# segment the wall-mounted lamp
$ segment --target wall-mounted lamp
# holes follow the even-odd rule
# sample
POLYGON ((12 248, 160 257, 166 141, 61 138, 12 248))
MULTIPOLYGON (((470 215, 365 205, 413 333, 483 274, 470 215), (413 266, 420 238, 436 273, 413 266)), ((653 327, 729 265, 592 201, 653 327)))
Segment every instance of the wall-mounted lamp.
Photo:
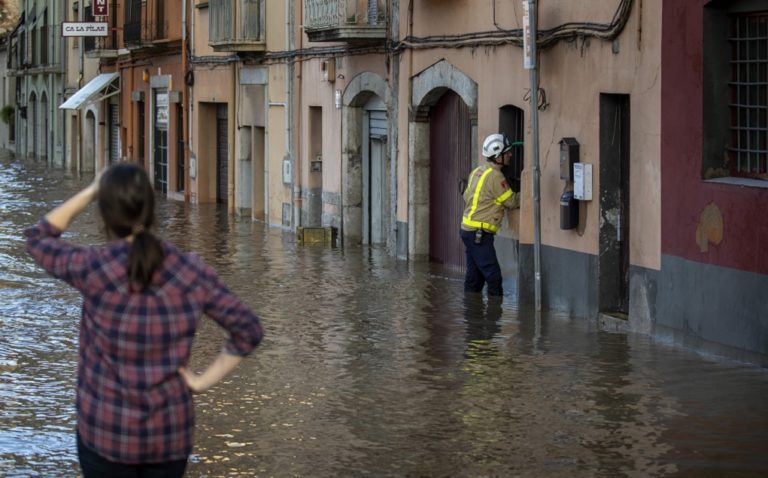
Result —
POLYGON ((342 94, 341 90, 337 89, 336 91, 335 89, 335 105, 336 109, 341 109, 342 105, 342 94))
POLYGON ((144 68, 142 72, 142 78, 144 82, 148 82, 150 78, 148 69, 144 68))

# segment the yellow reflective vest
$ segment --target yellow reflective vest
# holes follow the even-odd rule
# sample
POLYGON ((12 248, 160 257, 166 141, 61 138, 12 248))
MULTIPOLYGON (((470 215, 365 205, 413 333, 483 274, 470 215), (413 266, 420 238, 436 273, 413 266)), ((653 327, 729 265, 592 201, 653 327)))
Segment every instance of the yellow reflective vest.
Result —
POLYGON ((519 207, 519 195, 513 192, 500 169, 486 163, 473 170, 468 179, 468 184, 463 196, 466 205, 463 215, 461 228, 470 231, 481 229, 493 233, 497 232, 501 224, 505 210, 519 207))

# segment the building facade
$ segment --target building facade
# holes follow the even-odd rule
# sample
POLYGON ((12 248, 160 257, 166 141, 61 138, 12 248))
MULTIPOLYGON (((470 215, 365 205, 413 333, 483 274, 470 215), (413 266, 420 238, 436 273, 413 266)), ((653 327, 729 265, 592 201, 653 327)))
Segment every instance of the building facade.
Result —
POLYGON ((194 39, 188 75, 192 106, 190 169, 191 201, 200 203, 215 202, 225 204, 231 213, 287 227, 291 226, 291 188, 292 180, 284 178, 284 162, 290 167, 292 146, 288 139, 290 109, 288 67, 285 63, 267 64, 260 61, 268 50, 286 51, 290 40, 288 22, 293 6, 292 2, 265 0, 218 0, 198 3, 193 11, 194 39))
POLYGON ((463 246, 458 238, 467 175, 481 159, 482 138, 501 130, 515 142, 513 164, 504 173, 521 195, 521 209, 509 212, 495 242, 507 285, 524 311, 540 297, 544 308, 601 321, 611 327, 659 336, 764 365, 768 354, 768 312, 758 298, 768 279, 768 261, 760 253, 759 241, 768 226, 758 211, 764 201, 768 129, 764 43, 768 14, 759 2, 703 0, 672 5, 658 0, 631 0, 541 3, 533 12, 539 33, 537 56, 526 55, 524 36, 527 16, 522 2, 359 0, 182 0, 115 0, 107 17, 97 17, 87 4, 77 13, 71 1, 64 11, 27 0, 21 21, 8 42, 9 75, 15 77, 18 102, 16 150, 33 157, 67 157, 66 165, 85 170, 123 159, 142 162, 154 178, 156 191, 172 200, 225 204, 228 212, 291 230, 301 227, 335 227, 341 247, 375 247, 409 261, 432 261, 459 275, 464 267, 463 246), (110 34, 79 47, 77 54, 99 62, 97 68, 58 52, 70 72, 65 83, 55 61, 41 53, 40 38, 52 39, 49 26, 64 17, 108 22, 110 34), (534 90, 527 61, 535 64, 539 86, 534 90), (53 112, 64 101, 67 113, 53 112))
MULTIPOLYGON (((102 90, 93 91, 93 96, 84 97, 81 93, 82 101, 78 100, 76 104, 66 102, 99 75, 99 59, 92 54, 106 46, 101 42, 101 38, 72 36, 63 38, 66 65, 65 78, 64 102, 57 106, 64 116, 65 134, 63 164, 69 169, 77 171, 96 171, 98 166, 97 159, 104 156, 98 153, 104 150, 105 129, 104 108, 100 100, 102 90)), ((67 0, 64 20, 68 22, 94 21, 91 5, 80 7, 81 2, 74 0, 67 0)), ((55 34, 60 35, 62 31, 61 27, 55 34)), ((111 51, 115 51, 113 46, 111 51)))
POLYGON ((8 76, 8 49, 10 36, 8 28, 0 34, 0 78, 2 78, 2 83, 0 86, 0 150, 8 152, 15 152, 15 128, 16 112, 15 89, 15 77, 8 76))
POLYGON ((680 4, 665 3, 661 17, 663 49, 661 59, 660 157, 661 161, 659 199, 661 206, 660 268, 632 267, 632 316, 648 317, 655 333, 675 337, 696 348, 721 352, 765 365, 768 352, 768 307, 761 296, 768 284, 768 257, 761 251, 760 240, 768 230, 768 220, 761 214, 768 199, 768 160, 766 98, 765 38, 768 33, 768 10, 763 2, 699 0, 680 4))
POLYGON ((509 214, 496 242, 503 269, 522 306, 534 303, 537 258, 543 306, 624 329, 664 337, 748 361, 766 363, 768 315, 758 296, 768 278, 758 243, 766 223, 757 209, 765 192, 765 90, 759 43, 766 24, 766 11, 754 2, 688 2, 674 6, 655 1, 582 2, 568 5, 541 3, 537 9, 539 90, 532 95, 530 71, 524 68, 523 5, 517 2, 431 2, 307 0, 303 2, 301 43, 293 54, 301 57, 296 116, 301 221, 306 225, 339 226, 345 248, 360 243, 381 244, 397 255, 412 260, 427 259, 461 271, 463 249, 458 237, 463 179, 480 160, 479 145, 486 135, 500 130, 522 144, 507 178, 520 184, 522 208, 509 214), (538 112, 539 198, 534 197, 532 96, 538 112), (535 228, 537 201, 541 228, 535 228), (540 235, 539 258, 534 243, 540 235))
POLYGON ((110 161, 125 159, 141 163, 147 168, 157 193, 165 197, 183 200, 187 193, 187 169, 185 139, 185 67, 186 57, 184 53, 187 39, 186 20, 190 2, 124 0, 116 3, 115 14, 118 25, 122 25, 122 38, 117 34, 118 51, 115 58, 101 58, 102 70, 118 72, 121 86, 116 102, 109 104, 118 111, 110 113, 120 122, 111 133, 121 145, 109 157, 110 161))
POLYGON ((63 158, 65 129, 64 116, 57 107, 63 102, 65 91, 65 73, 67 66, 63 39, 59 33, 59 26, 65 17, 65 3, 57 2, 52 3, 32 0, 21 0, 19 4, 20 21, 11 34, 8 45, 9 58, 8 65, 8 76, 15 78, 16 111, 15 118, 15 150, 17 155, 39 161, 44 161, 59 167, 63 166, 63 158))

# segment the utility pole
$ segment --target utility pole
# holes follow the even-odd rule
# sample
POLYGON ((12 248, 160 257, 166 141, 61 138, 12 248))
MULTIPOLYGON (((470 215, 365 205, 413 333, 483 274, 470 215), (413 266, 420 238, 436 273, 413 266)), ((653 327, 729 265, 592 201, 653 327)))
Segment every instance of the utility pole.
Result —
POLYGON ((537 10, 535 0, 523 0, 524 16, 523 20, 524 52, 524 67, 530 71, 530 102, 532 137, 532 147, 531 151, 532 159, 533 188, 534 244, 535 311, 541 311, 541 225, 540 182, 539 147, 538 101, 539 80, 537 66, 538 61, 537 40, 537 10))

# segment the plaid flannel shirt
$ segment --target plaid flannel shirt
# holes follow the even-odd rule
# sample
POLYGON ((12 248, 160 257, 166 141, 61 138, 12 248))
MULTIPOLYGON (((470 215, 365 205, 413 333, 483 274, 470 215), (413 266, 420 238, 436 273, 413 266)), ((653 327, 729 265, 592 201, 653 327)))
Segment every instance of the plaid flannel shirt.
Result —
POLYGON ((28 252, 45 271, 78 289, 84 295, 80 325, 77 394, 77 429, 84 444, 108 460, 130 464, 163 462, 187 458, 191 454, 194 426, 194 412, 191 392, 177 371, 179 367, 187 365, 198 320, 205 313, 230 333, 224 348, 230 353, 242 356, 249 354, 261 340, 263 333, 259 318, 235 295, 222 284, 214 270, 196 255, 182 252, 166 241, 162 241, 165 258, 153 277, 152 285, 142 293, 130 288, 127 272, 130 243, 125 240, 112 241, 104 246, 76 246, 60 239, 61 231, 44 220, 25 230, 28 252))

